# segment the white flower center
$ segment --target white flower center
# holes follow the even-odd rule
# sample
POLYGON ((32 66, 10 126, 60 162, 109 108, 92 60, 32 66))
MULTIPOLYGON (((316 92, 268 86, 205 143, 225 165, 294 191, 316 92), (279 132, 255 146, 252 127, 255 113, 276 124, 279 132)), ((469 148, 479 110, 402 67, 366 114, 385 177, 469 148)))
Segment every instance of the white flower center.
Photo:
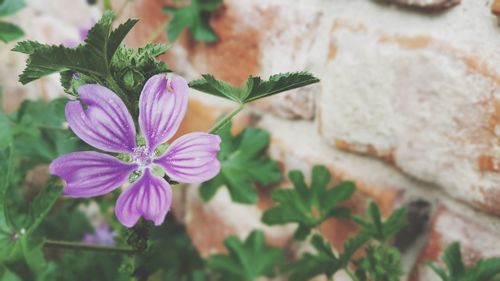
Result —
POLYGON ((137 163, 140 167, 141 168, 149 167, 152 163, 153 162, 153 158, 151 153, 148 153, 148 151, 147 147, 143 146, 139 146, 139 147, 134 148, 132 155, 133 162, 137 163))

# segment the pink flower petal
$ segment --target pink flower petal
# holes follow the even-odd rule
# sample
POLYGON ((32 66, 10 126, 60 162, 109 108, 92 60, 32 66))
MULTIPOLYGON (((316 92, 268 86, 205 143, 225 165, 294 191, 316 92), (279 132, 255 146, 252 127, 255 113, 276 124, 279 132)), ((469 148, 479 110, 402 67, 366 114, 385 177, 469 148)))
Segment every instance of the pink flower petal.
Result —
POLYGON ((220 147, 221 140, 219 136, 206 133, 198 132, 184 135, 173 142, 169 147, 164 156, 154 161, 157 164, 163 167, 168 176, 173 180, 185 183, 197 183, 209 180, 218 174, 220 170, 220 163, 217 157, 220 147))
POLYGON ((172 191, 170 185, 162 178, 152 175, 149 169, 145 169, 143 175, 120 195, 115 206, 115 213, 119 221, 125 226, 130 228, 135 225, 138 220, 141 216, 147 220, 151 220, 157 226, 162 224, 166 215, 170 208, 172 199, 172 191))
POLYGON ((110 152, 132 152, 136 145, 135 140, 135 127, 132 118, 122 100, 114 93, 108 89, 102 86, 93 84, 86 84, 77 89, 81 99, 85 104, 85 109, 79 101, 73 101, 68 103, 65 108, 66 118, 71 128, 79 138, 91 145, 99 149, 110 152))
POLYGON ((52 162, 49 168, 51 174, 56 175, 65 181, 64 194, 74 197, 92 197, 107 194, 121 185, 127 180, 131 172, 138 167, 136 164, 123 162, 111 156, 96 152, 75 152, 60 156, 52 162))
POLYGON ((167 90, 167 80, 165 74, 159 74, 150 78, 147 82, 142 91, 139 102, 139 122, 142 134, 145 138, 150 151, 153 151, 160 144, 165 142, 171 138, 178 129, 185 115, 188 99, 188 85, 185 79, 179 76, 174 76, 171 80, 170 86, 173 91, 167 90))

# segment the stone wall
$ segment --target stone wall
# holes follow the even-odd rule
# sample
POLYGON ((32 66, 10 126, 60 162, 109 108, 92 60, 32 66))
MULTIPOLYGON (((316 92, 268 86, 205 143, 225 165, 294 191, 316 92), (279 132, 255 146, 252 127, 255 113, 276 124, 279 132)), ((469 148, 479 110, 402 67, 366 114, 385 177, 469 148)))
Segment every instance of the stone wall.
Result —
MULTIPOLYGON (((361 213, 370 199, 379 202, 385 215, 398 206, 407 206, 413 215, 414 231, 402 239, 406 276, 410 281, 433 281, 438 279, 424 264, 430 259, 437 259, 452 241, 461 241, 468 264, 482 257, 500 256, 500 48, 500 25, 490 9, 492 0, 224 0, 224 5, 212 18, 211 22, 220 40, 214 44, 195 43, 186 31, 164 58, 175 70, 192 80, 207 72, 234 84, 242 83, 249 74, 265 76, 279 72, 307 70, 321 78, 321 83, 257 103, 238 119, 236 130, 250 124, 270 130, 272 137, 271 154, 279 161, 284 171, 299 169, 307 173, 315 163, 326 165, 337 180, 355 180, 360 192, 348 204, 361 213)), ((272 205, 268 191, 261 189, 259 204, 252 206, 232 203, 225 189, 221 189, 209 204, 202 203, 195 185, 177 191, 174 209, 176 216, 185 223, 193 241, 203 255, 223 251, 222 239, 230 233, 245 237, 253 228, 263 229, 270 243, 296 254, 302 250, 292 240, 294 226, 268 227, 259 222, 261 213, 272 205)), ((59 8, 34 6, 21 12, 18 20, 28 13, 34 17, 21 23, 31 39, 54 42, 77 35, 77 26, 89 22, 96 13, 82 6, 79 19, 55 14, 59 8)), ((19 96, 51 98, 60 94, 56 77, 50 77, 23 88, 13 80, 12 68, 19 72, 24 62, 22 55, 10 54, 2 47, 0 56, 9 58, 9 66, 0 65, 0 83, 6 90, 5 104, 19 96)), ((142 19, 127 41, 136 46, 144 45, 151 33, 168 19, 160 10, 167 0, 135 0, 124 10, 123 17, 133 16, 142 19)), ((190 110, 183 127, 183 132, 207 129, 219 114, 231 109, 231 104, 193 92, 190 110)), ((355 229, 353 225, 332 219, 320 228, 337 249, 355 229)), ((166 42, 165 36, 159 36, 157 42, 166 42)))

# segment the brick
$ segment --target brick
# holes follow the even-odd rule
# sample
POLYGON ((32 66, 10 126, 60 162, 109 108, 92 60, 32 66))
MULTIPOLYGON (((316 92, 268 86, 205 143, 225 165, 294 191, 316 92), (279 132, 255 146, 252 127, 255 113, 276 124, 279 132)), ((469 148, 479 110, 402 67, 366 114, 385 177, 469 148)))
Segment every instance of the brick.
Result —
POLYGON ((323 80, 319 103, 318 129, 329 143, 345 150, 377 157, 394 164, 409 175, 441 186, 454 197, 482 210, 500 215, 499 201, 500 177, 498 166, 500 143, 498 110, 500 74, 477 57, 431 36, 423 35, 406 36, 373 29, 362 23, 336 19, 332 26, 331 42, 336 46, 336 56, 328 65, 324 74, 330 78, 323 80))
POLYGON ((437 261, 442 265, 440 259, 445 249, 452 243, 457 241, 460 242, 465 264, 469 266, 472 265, 480 259, 500 256, 500 246, 498 243, 498 236, 500 233, 500 229, 498 224, 487 218, 482 218, 476 214, 466 214, 462 211, 451 209, 443 205, 438 208, 433 217, 428 238, 425 246, 422 251, 412 274, 410 281, 436 281, 441 280, 425 264, 430 260, 437 261))
POLYGON ((494 0, 492 3, 491 9, 492 13, 498 16, 500 16, 500 1, 498 0, 494 0))

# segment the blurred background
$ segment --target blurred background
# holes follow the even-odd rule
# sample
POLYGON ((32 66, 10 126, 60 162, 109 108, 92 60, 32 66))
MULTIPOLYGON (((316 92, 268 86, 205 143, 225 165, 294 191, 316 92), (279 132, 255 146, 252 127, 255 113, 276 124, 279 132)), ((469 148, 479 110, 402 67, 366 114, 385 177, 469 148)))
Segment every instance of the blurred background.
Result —
MULTIPOLYGON (((7 19, 23 28, 26 39, 53 44, 69 44, 81 41, 82 33, 99 19, 105 5, 110 5, 119 15, 118 23, 131 16, 141 20, 124 41, 131 46, 140 47, 151 41, 173 44, 163 59, 173 70, 189 79, 197 79, 204 72, 236 85, 243 83, 250 74, 266 77, 274 73, 307 70, 321 79, 320 83, 258 102, 235 120, 234 132, 249 125, 268 129, 272 137, 270 152, 284 170, 299 169, 307 173, 315 163, 326 165, 337 180, 354 180, 361 192, 348 204, 361 212, 369 199, 378 202, 386 215, 399 206, 409 207, 413 230, 401 241, 408 281, 434 281, 424 263, 430 259, 437 259, 452 241, 461 241, 468 264, 484 257, 500 256, 500 28, 496 14, 500 14, 500 1, 482 0, 224 0, 222 6, 210 15, 209 21, 217 37, 213 43, 199 42, 186 29, 173 43, 167 39, 168 15, 161 10, 165 6, 180 6, 179 2, 155 0, 116 0, 109 2, 77 0, 27 0, 27 7, 7 19)), ((231 233, 244 238, 253 229, 263 229, 269 242, 290 252, 301 252, 292 245, 293 227, 268 227, 259 220, 262 212, 273 204, 268 191, 261 189, 258 206, 231 203, 227 189, 220 189, 212 201, 203 204, 194 185, 183 189, 176 189, 174 215, 183 224, 196 249, 204 256, 225 250, 221 241, 231 233)), ((17 79, 25 65, 26 55, 12 52, 15 42, 6 44, 0 42, 0 84, 3 90, 3 108, 8 112, 14 112, 25 99, 50 100, 64 95, 57 74, 22 86, 17 79)), ((232 105, 216 98, 209 98, 192 90, 188 114, 180 133, 209 129, 216 118, 231 109, 232 105)), ((330 218, 322 227, 323 234, 339 248, 355 228, 352 224, 330 218)), ((33 187, 47 178, 47 167, 40 167, 28 178, 33 187)))

